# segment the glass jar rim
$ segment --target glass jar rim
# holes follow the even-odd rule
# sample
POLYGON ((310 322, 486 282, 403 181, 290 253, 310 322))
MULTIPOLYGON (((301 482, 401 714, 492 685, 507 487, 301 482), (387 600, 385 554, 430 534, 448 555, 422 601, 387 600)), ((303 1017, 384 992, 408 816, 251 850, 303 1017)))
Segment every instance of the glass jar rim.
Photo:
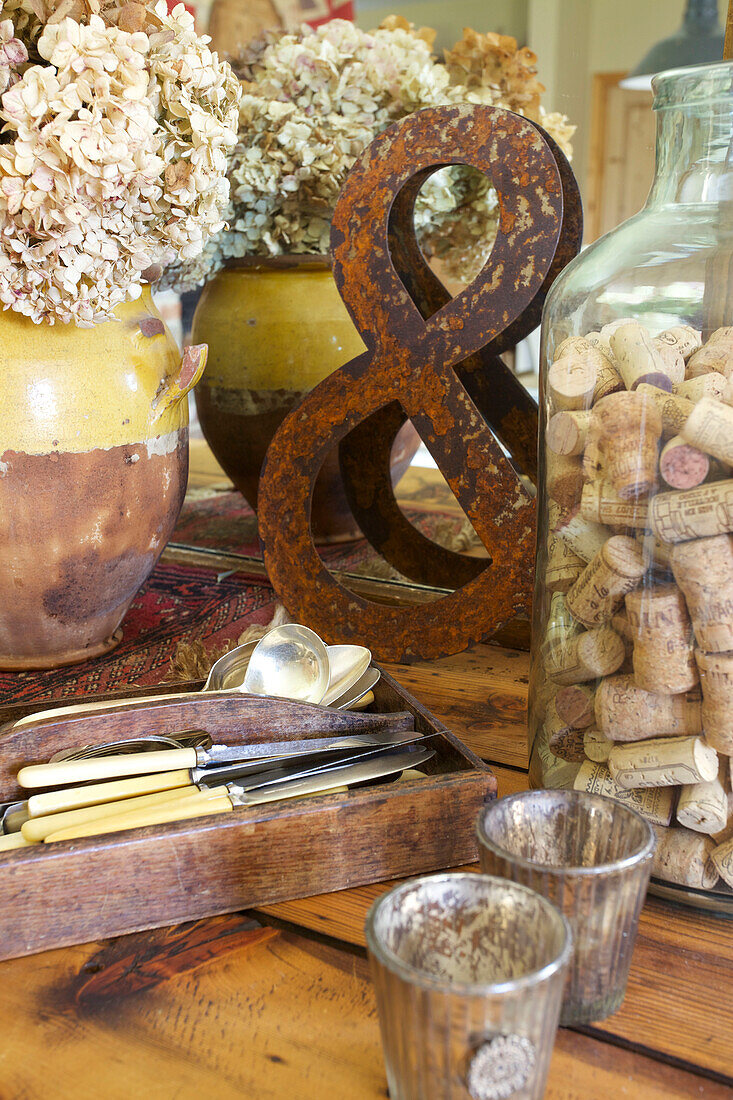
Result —
POLYGON ((721 61, 670 69, 656 74, 652 79, 652 88, 654 95, 653 110, 657 111, 676 106, 685 108, 695 105, 709 105, 717 101, 727 101, 733 103, 733 61, 721 61))
POLYGON ((650 823, 634 809, 608 796, 573 790, 532 790, 513 793, 486 805, 478 817, 476 828, 479 844, 505 859, 533 872, 566 877, 588 877, 624 871, 652 857, 656 843, 656 837, 650 823), (589 804, 613 804, 614 811, 632 818, 641 825, 646 838, 634 851, 622 858, 588 866, 574 865, 552 865, 516 854, 487 835, 484 822, 493 809, 502 803, 521 801, 534 796, 556 797, 589 804))
POLYGON ((365 934, 369 951, 383 966, 410 983, 432 991, 458 995, 479 996, 502 995, 523 990, 549 979, 569 962, 573 944, 571 926, 559 908, 542 895, 522 884, 499 877, 477 872, 448 872, 420 876, 399 884, 374 901, 366 915, 365 934), (507 890, 530 895, 541 903, 541 907, 563 933, 561 946, 547 963, 519 977, 495 982, 471 982, 439 978, 402 959, 376 935, 376 924, 380 908, 396 895, 427 883, 439 884, 453 882, 458 883, 462 880, 482 881, 493 886, 501 886, 507 890))

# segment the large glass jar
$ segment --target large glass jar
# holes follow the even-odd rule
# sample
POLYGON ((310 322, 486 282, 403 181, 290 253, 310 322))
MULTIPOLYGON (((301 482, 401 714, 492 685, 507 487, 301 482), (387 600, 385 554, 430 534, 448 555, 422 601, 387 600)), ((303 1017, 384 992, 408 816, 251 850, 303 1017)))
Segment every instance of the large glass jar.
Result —
POLYGON ((531 781, 536 786, 572 787, 609 794, 631 804, 654 823, 659 834, 654 879, 661 888, 708 906, 733 907, 733 810, 729 760, 733 749, 733 64, 725 63, 664 72, 653 81, 658 130, 656 176, 644 210, 582 252, 554 284, 543 316, 539 521, 530 723, 531 781))

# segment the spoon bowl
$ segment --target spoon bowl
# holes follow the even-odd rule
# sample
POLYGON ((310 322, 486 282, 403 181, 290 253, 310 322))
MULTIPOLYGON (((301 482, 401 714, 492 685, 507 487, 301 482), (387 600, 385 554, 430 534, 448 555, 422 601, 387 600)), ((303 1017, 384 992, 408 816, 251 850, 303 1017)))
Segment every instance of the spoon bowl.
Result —
POLYGON ((330 677, 329 657, 326 646, 315 632, 304 626, 290 623, 270 630, 256 645, 249 660, 244 680, 244 691, 257 695, 265 695, 318 704, 322 701, 328 690, 330 677))
POLYGON ((259 641, 255 640, 237 646, 222 656, 212 665, 202 691, 237 691, 244 692, 244 678, 252 654, 259 641))
POLYGON ((330 670, 330 680, 328 690, 321 701, 322 705, 328 706, 340 699, 353 685, 359 681, 366 672, 371 662, 371 651, 365 647, 349 644, 327 646, 327 650, 330 670))
POLYGON ((380 672, 373 668, 368 668, 358 680, 349 686, 345 692, 333 701, 332 706, 336 709, 347 709, 359 703, 369 694, 380 678, 380 672))

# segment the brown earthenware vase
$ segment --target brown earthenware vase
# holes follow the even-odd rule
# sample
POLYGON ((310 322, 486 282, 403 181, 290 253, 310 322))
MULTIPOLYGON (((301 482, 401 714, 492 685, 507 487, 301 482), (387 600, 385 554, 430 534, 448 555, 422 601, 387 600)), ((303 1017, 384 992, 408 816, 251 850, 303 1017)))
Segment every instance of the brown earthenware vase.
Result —
MULTIPOLYGON (((193 341, 209 345, 207 373, 195 393, 201 429, 218 461, 252 507, 256 509, 259 474, 268 444, 285 415, 322 379, 365 350, 335 286, 327 257, 310 256, 253 257, 231 262, 208 283, 201 296, 193 319, 193 341)), ((346 502, 336 451, 327 458, 315 486, 312 511, 312 530, 318 542, 334 542, 356 538, 360 533, 346 502)), ((406 471, 420 441, 409 421, 397 436, 392 454, 391 473, 394 482, 406 471)))
POLYGON ((188 460, 188 411, 185 395, 203 371, 205 353, 192 348, 182 357, 145 288, 139 301, 126 303, 115 311, 118 319, 85 329, 70 324, 38 325, 13 310, 0 313, 0 518, 0 669, 8 670, 51 668, 85 660, 111 649, 121 638, 120 624, 135 594, 149 576, 174 527, 185 494, 188 460))

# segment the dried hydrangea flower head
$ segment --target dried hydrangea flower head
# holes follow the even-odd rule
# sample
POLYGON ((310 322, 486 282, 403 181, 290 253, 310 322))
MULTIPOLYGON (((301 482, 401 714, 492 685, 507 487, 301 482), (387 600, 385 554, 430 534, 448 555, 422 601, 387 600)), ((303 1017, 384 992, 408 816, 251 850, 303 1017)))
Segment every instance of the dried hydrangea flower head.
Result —
POLYGON ((88 8, 98 0, 62 0, 54 6, 38 38, 28 22, 28 52, 38 57, 1 96, 4 144, 0 144, 0 302, 38 321, 90 324, 109 319, 117 304, 139 295, 146 269, 200 254, 209 237, 222 228, 229 190, 226 174, 227 154, 235 144, 240 88, 232 72, 194 32, 192 18, 181 4, 169 16, 164 0, 148 10, 138 4, 104 7, 114 23, 88 8), (71 8, 84 21, 62 14, 71 8))
POLYGON ((11 84, 16 82, 20 75, 19 70, 22 65, 28 61, 28 52, 22 41, 16 36, 12 20, 4 18, 0 23, 0 93, 4 92, 11 84))
MULTIPOLYGON (((518 49, 515 39, 466 31, 443 65, 432 53, 434 31, 417 30, 402 17, 391 16, 377 30, 367 33, 340 19, 300 33, 270 32, 248 46, 234 64, 245 90, 240 106, 238 143, 230 160, 231 203, 226 215, 227 226, 193 264, 167 277, 181 285, 195 285, 220 268, 226 260, 250 254, 323 253, 328 251, 331 217, 341 185, 359 153, 389 124, 421 108, 461 102, 486 103, 515 109, 539 121, 541 85, 537 79, 533 52, 518 49)), ((496 231, 496 198, 487 179, 462 167, 436 172, 424 185, 416 209, 416 225, 423 247, 452 261, 458 275, 470 277, 490 248, 496 231)), ((550 132, 573 132, 562 116, 547 116, 550 132)))

